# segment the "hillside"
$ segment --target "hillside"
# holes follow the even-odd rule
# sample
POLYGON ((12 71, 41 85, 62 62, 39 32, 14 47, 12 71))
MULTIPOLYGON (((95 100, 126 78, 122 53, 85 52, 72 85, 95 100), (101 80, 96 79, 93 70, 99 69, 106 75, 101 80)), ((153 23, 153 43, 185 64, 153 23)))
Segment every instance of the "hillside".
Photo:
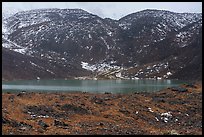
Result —
POLYGON ((165 79, 169 78, 191 80, 201 80, 202 70, 202 14, 196 13, 177 13, 161 10, 145 10, 130 14, 118 20, 114 20, 107 18, 104 19, 98 16, 81 9, 37 9, 39 10, 22 11, 8 17, 4 16, 3 20, 2 45, 2 66, 3 80, 22 79, 35 79, 39 76, 41 79, 52 78, 83 78, 85 77, 103 79, 137 79, 144 78, 165 79))

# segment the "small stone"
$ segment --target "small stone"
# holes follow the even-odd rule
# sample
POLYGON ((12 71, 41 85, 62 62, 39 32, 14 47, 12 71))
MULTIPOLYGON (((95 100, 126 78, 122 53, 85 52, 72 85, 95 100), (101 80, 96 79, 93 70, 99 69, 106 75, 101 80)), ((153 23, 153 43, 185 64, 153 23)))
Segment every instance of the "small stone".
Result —
POLYGON ((12 102, 14 101, 14 95, 11 96, 10 95, 8 99, 12 102))
POLYGON ((101 122, 96 125, 102 126, 105 125, 101 122))
POLYGON ((38 122, 38 125, 43 126, 41 127, 45 128, 49 127, 46 123, 41 120, 38 122))
POLYGON ((181 135, 175 130, 171 130, 170 135, 181 135))
POLYGON ((40 129, 37 130, 38 132, 43 133, 44 131, 44 130, 40 128, 40 129))

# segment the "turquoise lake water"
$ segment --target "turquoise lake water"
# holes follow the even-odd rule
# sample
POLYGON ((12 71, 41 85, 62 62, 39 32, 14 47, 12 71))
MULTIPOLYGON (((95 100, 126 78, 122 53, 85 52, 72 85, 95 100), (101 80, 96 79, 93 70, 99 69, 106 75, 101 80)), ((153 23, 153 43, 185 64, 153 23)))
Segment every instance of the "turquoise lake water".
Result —
POLYGON ((184 83, 183 81, 175 80, 154 80, 145 79, 141 80, 26 80, 22 80, 6 82, 2 82, 2 91, 5 92, 7 91, 12 92, 25 90, 26 91, 37 91, 62 92, 81 91, 84 92, 95 92, 102 93, 107 92, 116 93, 120 93, 141 92, 154 92, 168 87, 177 86, 184 83))

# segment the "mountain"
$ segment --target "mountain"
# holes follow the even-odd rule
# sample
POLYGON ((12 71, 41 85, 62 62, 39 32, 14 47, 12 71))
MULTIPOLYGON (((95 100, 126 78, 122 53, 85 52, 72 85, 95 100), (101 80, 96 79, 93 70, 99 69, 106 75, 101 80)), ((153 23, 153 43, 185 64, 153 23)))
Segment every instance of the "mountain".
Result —
POLYGON ((167 78, 193 80, 201 80, 202 68, 202 14, 198 13, 177 13, 161 10, 145 10, 130 14, 118 20, 114 20, 109 18, 101 18, 98 16, 81 9, 38 9, 34 10, 18 12, 13 15, 3 19, 4 29, 2 33, 2 71, 3 75, 2 79, 7 80, 15 79, 58 78, 103 78, 113 79, 117 78, 126 79, 152 78, 156 79, 167 78))

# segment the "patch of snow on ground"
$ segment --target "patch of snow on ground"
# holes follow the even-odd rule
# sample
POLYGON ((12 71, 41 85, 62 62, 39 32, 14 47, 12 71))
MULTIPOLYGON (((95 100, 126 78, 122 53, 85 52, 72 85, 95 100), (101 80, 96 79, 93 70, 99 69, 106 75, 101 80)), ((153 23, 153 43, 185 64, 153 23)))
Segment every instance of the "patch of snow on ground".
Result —
POLYGON ((2 22, 2 34, 4 34, 8 33, 8 30, 5 24, 5 23, 2 22))
POLYGON ((168 122, 168 118, 164 117, 166 118, 163 118, 164 122, 167 123, 168 122))
POLYGON ((26 49, 13 49, 13 51, 23 54, 27 53, 26 52, 26 49))
POLYGON ((31 65, 35 66, 39 66, 34 63, 30 61, 31 65))
POLYGON ((94 64, 90 64, 86 62, 83 62, 82 60, 81 64, 82 68, 93 72, 94 71, 98 73, 98 75, 112 75, 112 73, 115 77, 119 78, 125 78, 123 77, 122 77, 122 73, 121 72, 124 68, 120 66, 112 65, 111 65, 110 61, 109 63, 105 62, 102 62, 94 64))
POLYGON ((165 112, 167 113, 161 113, 161 116, 165 116, 170 117, 173 115, 169 112, 165 112))
POLYGON ((111 64, 116 63, 116 61, 112 61, 110 62, 111 64))
POLYGON ((91 39, 92 39, 92 37, 89 33, 88 37, 91 39))
POLYGON ((147 109, 151 112, 155 112, 150 108, 147 109))
POLYGON ((122 29, 127 30, 125 29, 130 29, 130 27, 128 27, 132 24, 130 23, 120 23, 119 25, 122 29))
POLYGON ((137 53, 141 53, 142 52, 142 48, 141 50, 138 50, 137 53))
POLYGON ((157 77, 158 81, 159 80, 163 79, 161 77, 157 77))
POLYGON ((167 113, 161 113, 161 118, 166 124, 168 122, 169 118, 173 117, 171 116, 173 115, 169 112, 165 112, 167 113))
POLYGON ((44 68, 30 61, 30 64, 34 66, 39 68, 44 69, 44 68))
POLYGON ((7 48, 11 48, 11 44, 6 43, 2 43, 2 47, 7 48))
POLYGON ((120 71, 119 73, 114 74, 116 75, 116 77, 120 78, 122 76, 120 71))
POLYGON ((171 72, 167 72, 167 75, 172 75, 172 73, 171 72))
POLYGON ((27 50, 27 48, 20 46, 13 42, 8 39, 6 39, 6 43, 2 43, 2 47, 7 48, 16 52, 23 54, 25 54, 27 50))
POLYGON ((47 69, 47 71, 51 73, 52 74, 53 74, 55 73, 47 69))
POLYGON ((136 80, 141 79, 137 77, 136 77, 132 78, 136 80))
POLYGON ((61 58, 63 60, 67 60, 65 58, 61 58))
POLYGON ((92 71, 92 72, 96 70, 97 69, 95 65, 91 65, 86 62, 81 62, 82 68, 88 70, 92 71))
POLYGON ((102 37, 101 38, 106 46, 107 46, 107 49, 110 49, 110 47, 107 43, 105 39, 102 37))
POLYGON ((150 45, 143 45, 143 47, 148 47, 150 45))
POLYGON ((158 121, 160 120, 156 117, 155 116, 156 121, 158 121))
POLYGON ((107 35, 112 36, 112 32, 111 31, 106 33, 109 34, 107 35))

